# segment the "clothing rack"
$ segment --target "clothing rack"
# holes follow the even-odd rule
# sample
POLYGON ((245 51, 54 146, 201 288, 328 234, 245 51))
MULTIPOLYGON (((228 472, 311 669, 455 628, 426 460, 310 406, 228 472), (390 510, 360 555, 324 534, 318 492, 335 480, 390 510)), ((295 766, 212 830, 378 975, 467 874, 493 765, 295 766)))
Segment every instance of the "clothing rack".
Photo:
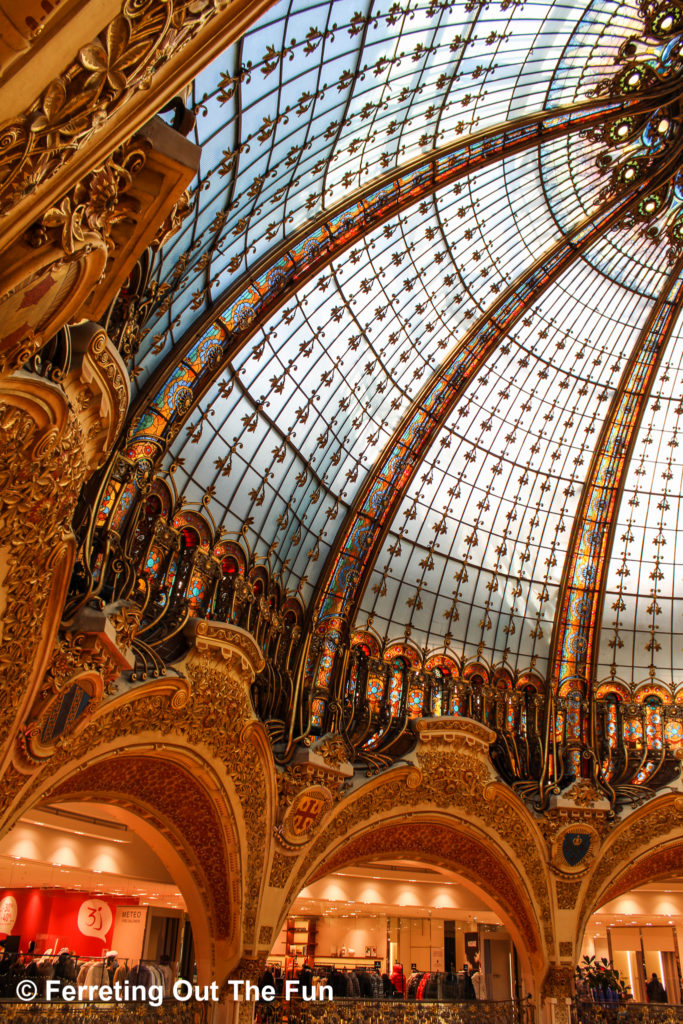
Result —
MULTIPOLYGON (((47 982, 59 982, 60 990, 72 986, 86 986, 90 989, 106 988, 113 984, 130 985, 149 989, 153 986, 160 986, 164 997, 168 997, 177 973, 177 963, 145 958, 103 954, 92 956, 73 953, 65 948, 63 953, 42 953, 14 951, 5 951, 0 960, 0 999, 16 999, 17 985, 26 978, 36 983, 39 998, 47 992, 47 982)), ((53 993, 51 999, 58 1001, 60 997, 59 992, 53 993)))

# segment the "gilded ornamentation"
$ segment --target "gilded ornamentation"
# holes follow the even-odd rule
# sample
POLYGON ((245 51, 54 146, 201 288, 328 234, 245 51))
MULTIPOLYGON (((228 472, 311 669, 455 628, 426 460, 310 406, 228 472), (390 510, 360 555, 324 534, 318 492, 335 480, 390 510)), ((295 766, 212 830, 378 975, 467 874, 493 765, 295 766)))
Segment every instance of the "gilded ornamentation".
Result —
MULTIPOLYGON (((490 764, 483 754, 466 752, 451 726, 452 739, 443 729, 441 742, 417 747, 419 774, 414 766, 391 770, 385 777, 369 783, 346 798, 313 842, 307 853, 306 864, 300 865, 290 881, 288 900, 293 900, 304 885, 312 879, 309 864, 326 859, 329 850, 359 830, 363 823, 370 827, 379 814, 391 810, 398 813, 427 805, 463 816, 473 828, 479 825, 485 831, 491 831, 510 847, 530 882, 537 914, 547 948, 551 948, 554 938, 552 934, 548 871, 538 849, 538 835, 523 805, 507 788, 495 782, 490 764), (422 775, 418 784, 416 774, 422 775)), ((271 885, 285 884, 287 866, 283 860, 271 871, 271 885)), ((327 869, 317 868, 313 877, 317 877, 327 869)), ((469 728, 469 723, 459 723, 459 729, 469 728)))
POLYGON ((311 749, 321 756, 325 762, 332 768, 336 769, 348 761, 348 753, 346 745, 341 737, 330 735, 322 738, 317 744, 313 745, 311 749))
POLYGON ((181 195, 164 222, 159 229, 151 244, 151 248, 155 251, 159 250, 180 228, 193 209, 194 203, 194 199, 190 189, 186 189, 181 195))
POLYGON ((108 343, 107 335, 102 331, 92 344, 91 353, 93 360, 111 386, 114 398, 113 404, 116 408, 118 413, 115 434, 120 429, 127 413, 130 395, 128 379, 123 370, 122 364, 114 355, 114 350, 108 343))
POLYGON ((83 322, 70 329, 71 343, 71 356, 70 365, 63 379, 63 386, 70 404, 79 421, 84 437, 84 456, 90 472, 101 465, 108 455, 123 424, 128 407, 130 388, 125 366, 110 342, 106 333, 97 323, 83 322))
POLYGON ((274 855, 269 878, 269 885, 274 888, 284 889, 294 867, 297 862, 292 856, 288 856, 276 850, 274 855))
POLYGON ((552 807, 538 819, 538 826, 551 849, 560 832, 571 826, 591 828, 599 838, 602 843, 614 828, 614 821, 609 816, 609 811, 603 807, 598 809, 582 808, 572 806, 552 807))
POLYGON ((556 879, 555 884, 557 899, 557 904, 560 909, 573 909, 576 905, 581 884, 581 880, 571 881, 567 881, 556 879))
MULTIPOLYGON (((226 638, 229 634, 241 643, 243 631, 211 623, 211 630, 202 631, 202 650, 193 649, 183 664, 187 680, 152 683, 132 691, 126 697, 103 705, 84 728, 61 743, 54 755, 34 777, 24 791, 23 798, 27 803, 50 790, 50 779, 71 763, 125 736, 127 744, 132 744, 136 736, 152 732, 166 736, 181 736, 189 749, 206 749, 224 765, 238 796, 246 834, 246 856, 243 872, 243 936, 245 947, 254 942, 258 906, 264 869, 266 831, 268 827, 267 785, 262 754, 244 726, 255 722, 249 695, 249 683, 253 676, 246 654, 240 648, 231 655, 226 638)), ((193 831, 198 851, 208 835, 223 835, 227 825, 218 821, 210 825, 208 819, 193 831)), ((6 809, 27 779, 19 775, 14 786, 3 786, 3 802, 6 809)), ((124 779, 133 798, 142 791, 133 787, 133 770, 124 779)), ((61 786, 79 786, 89 768, 61 786)), ((145 760, 138 758, 136 771, 142 776, 148 771, 145 760)), ((106 787, 106 767, 120 762, 102 761, 102 786, 106 787)), ((217 889, 223 910, 227 907, 227 893, 217 889)), ((193 825, 189 818, 178 825, 183 833, 193 825)), ((149 806, 156 807, 157 793, 150 790, 149 806)), ((172 815, 170 804, 164 814, 172 815)), ((224 879, 229 877, 223 864, 224 879)))
MULTIPOLYGON (((194 36, 216 11, 227 5, 227 0, 150 0, 141 4, 126 0, 119 15, 89 44, 81 48, 76 58, 44 91, 24 115, 0 128, 0 214, 7 214, 14 205, 45 181, 137 91, 148 86, 155 71, 194 36)), ((98 178, 92 209, 97 218, 106 207, 116 184, 108 172, 98 178)), ((55 223, 67 224, 73 220, 73 206, 55 207, 55 223)))
POLYGON ((581 779, 576 782, 563 794, 567 799, 571 800, 579 807, 593 807, 596 802, 604 799, 589 780, 585 779, 581 779))
POLYGON ((333 804, 333 794, 324 786, 315 786, 304 789, 296 795, 285 813, 281 824, 276 830, 277 837, 283 846, 296 846, 306 844, 333 804))
MULTIPOLYGON (((7 1024, 25 1024, 29 1019, 32 1024, 59 1024, 65 1017, 63 1004, 53 1003, 33 1004, 29 1010, 22 1002, 14 1004, 7 1002, 3 1007, 3 1021, 7 1024)), ((210 1004, 169 1000, 163 1009, 163 1024, 207 1024, 209 1017, 208 1008, 210 1004)), ((135 1024, 157 1024, 161 1020, 158 1009, 142 1002, 132 1010, 129 1003, 113 1003, 107 1007, 107 1024, 130 1024, 134 1018, 135 1024)), ((91 1021, 97 1019, 89 1012, 86 1018, 91 1021)), ((76 1014, 72 1013, 72 1019, 77 1020, 76 1014)), ((78 1010, 79 1019, 84 1020, 78 1010)))
POLYGON ((19 748, 25 761, 33 765, 53 755, 56 743, 63 742, 77 724, 81 727, 92 715, 102 695, 111 693, 113 682, 120 672, 121 664, 113 655, 109 647, 96 636, 67 632, 57 638, 51 659, 43 681, 43 685, 29 713, 27 723, 18 740, 19 748), (60 712, 67 715, 57 730, 60 712))
POLYGON ((259 938, 258 940, 260 945, 266 945, 270 947, 273 937, 273 927, 269 925, 262 925, 259 931, 259 938))
POLYGON ((555 870, 565 874, 578 874, 583 873, 589 868, 599 844, 599 838, 595 830, 587 824, 569 824, 557 834, 551 848, 552 865, 555 870))
POLYGON ((683 799, 679 797, 665 797, 650 807, 631 816, 617 828, 612 841, 604 846, 591 878, 583 900, 581 914, 583 919, 600 903, 604 902, 602 894, 609 879, 618 872, 620 866, 631 865, 640 850, 646 850, 655 840, 660 839, 675 830, 678 835, 683 824, 683 799))
POLYGON ((6 568, 1 590, 4 610, 1 623, 0 671, 3 714, 0 720, 0 742, 6 742, 16 714, 25 700, 34 661, 46 644, 51 646, 61 604, 53 610, 53 577, 57 569, 63 575, 70 570, 70 524, 78 492, 87 475, 83 454, 83 440, 78 420, 69 413, 63 398, 58 397, 54 421, 46 423, 42 395, 46 392, 47 403, 53 401, 49 385, 33 381, 23 397, 24 407, 16 406, 14 397, 23 385, 18 381, 8 380, 0 393, 0 433, 4 441, 0 452, 0 515, 5 543, 6 568))
POLYGON ((399 999, 382 1002, 379 1013, 370 1012, 366 1001, 351 1001, 341 1012, 336 1001, 315 1001, 304 1004, 306 1024, 366 1024, 381 1020, 381 1024, 459 1024, 534 1024, 534 1006, 509 1002, 486 1003, 475 1001, 469 1003, 436 1003, 426 1000, 408 1001, 399 999))
POLYGON ((573 942, 564 940, 559 942, 559 953, 561 957, 571 958, 573 955, 573 942))
POLYGON ((47 210, 36 225, 27 230, 26 238, 29 243, 37 248, 50 242, 58 242, 68 255, 72 255, 86 242, 86 232, 91 232, 101 239, 110 251, 115 247, 110 233, 115 225, 137 213, 137 203, 126 195, 136 174, 145 166, 147 143, 134 140, 121 147, 101 166, 94 170, 75 186, 67 196, 63 197, 58 205, 47 210))
POLYGON ((427 829, 419 824, 380 825, 349 840, 317 870, 315 877, 320 877, 344 866, 374 856, 407 856, 429 861, 435 858, 440 862, 458 866, 457 871, 478 884, 507 911, 522 935, 527 949, 532 955, 539 951, 541 940, 529 906, 528 898, 503 861, 490 847, 478 839, 445 825, 432 822, 427 829))
POLYGON ((573 993, 573 968, 569 966, 555 964, 551 964, 548 969, 542 987, 542 999, 550 998, 563 999, 570 998, 573 993))
POLYGON ((234 933, 236 909, 230 894, 226 851, 221 838, 224 834, 216 809, 205 792, 188 771, 168 761, 151 757, 135 757, 122 755, 113 761, 105 761, 83 769, 53 791, 53 797, 75 796, 85 799, 104 793, 127 799, 137 808, 142 805, 157 823, 157 828, 166 829, 169 821, 178 836, 177 849, 196 875, 200 891, 204 891, 213 910, 216 938, 230 937, 234 933), (212 843, 205 842, 208 834, 215 838, 212 843))
MULTIPOLYGON (((278 775, 278 821, 274 833, 283 847, 294 848, 307 843, 335 802, 339 800, 346 790, 345 777, 338 769, 312 759, 290 765, 278 775)), ((310 749, 314 759, 320 753, 320 749, 310 749)))
POLYGON ((111 618, 112 625, 114 626, 117 642, 120 647, 124 649, 129 649, 139 629, 142 616, 142 610, 139 606, 127 603, 122 603, 120 608, 111 618))
POLYGON ((265 969, 267 959, 258 957, 243 957, 235 969, 230 972, 230 977, 235 980, 242 979, 256 982, 265 969))
POLYGON ((679 842, 674 845, 658 849, 646 854, 625 869, 604 895, 601 902, 606 903, 650 880, 669 875, 678 875, 683 867, 683 851, 679 842))
POLYGON ((120 669, 108 650, 100 644, 89 642, 89 638, 82 634, 74 634, 66 632, 56 640, 52 657, 44 678, 42 697, 46 697, 53 693, 61 693, 74 676, 94 671, 102 677, 104 693, 110 693, 112 684, 120 669))
POLYGON ((262 653, 251 634, 245 630, 235 626, 215 623, 203 620, 194 620, 194 631, 196 647, 199 651, 211 648, 222 651, 225 658, 239 658, 241 665, 241 678, 245 686, 253 682, 255 675, 265 667, 265 661, 262 653))

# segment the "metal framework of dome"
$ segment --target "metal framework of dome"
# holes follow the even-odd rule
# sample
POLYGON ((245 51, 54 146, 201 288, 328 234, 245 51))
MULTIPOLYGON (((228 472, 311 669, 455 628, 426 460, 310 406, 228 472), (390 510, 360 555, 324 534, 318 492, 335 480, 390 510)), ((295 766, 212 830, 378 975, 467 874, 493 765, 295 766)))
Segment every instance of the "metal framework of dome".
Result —
POLYGON ((132 280, 119 321, 137 392, 126 436, 102 479, 93 515, 84 517, 70 611, 93 599, 132 598, 143 607, 138 673, 160 672, 177 654, 190 616, 228 619, 256 632, 268 660, 254 699, 281 761, 316 734, 340 733, 354 758, 374 770, 391 762, 413 743, 412 719, 428 714, 467 714, 497 730, 493 759, 504 778, 540 806, 576 776, 591 777, 613 803, 638 800, 676 777, 683 730, 683 646, 678 579, 683 465, 678 438, 683 410, 680 307, 683 288, 683 192, 681 107, 683 7, 676 3, 560 2, 281 2, 195 81, 191 102, 203 158, 184 229, 132 280))

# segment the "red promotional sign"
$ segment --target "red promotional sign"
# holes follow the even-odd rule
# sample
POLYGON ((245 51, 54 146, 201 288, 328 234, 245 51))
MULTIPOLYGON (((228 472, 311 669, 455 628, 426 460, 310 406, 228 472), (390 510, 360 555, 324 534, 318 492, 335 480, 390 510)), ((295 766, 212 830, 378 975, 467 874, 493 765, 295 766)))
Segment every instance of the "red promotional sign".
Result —
POLYGON ((117 907, 137 905, 135 898, 112 897, 100 894, 77 893, 54 890, 20 889, 0 890, 0 936, 20 935, 20 948, 25 952, 31 939, 36 941, 36 953, 40 954, 51 948, 54 952, 66 946, 78 955, 99 956, 110 947, 117 907))

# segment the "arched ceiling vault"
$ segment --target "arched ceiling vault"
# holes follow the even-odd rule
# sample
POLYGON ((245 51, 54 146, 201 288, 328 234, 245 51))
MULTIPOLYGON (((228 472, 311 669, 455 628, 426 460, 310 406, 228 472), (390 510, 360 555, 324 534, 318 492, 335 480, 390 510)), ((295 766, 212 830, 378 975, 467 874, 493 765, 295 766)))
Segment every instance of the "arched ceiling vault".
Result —
POLYGON ((676 603, 675 557, 658 559, 655 586, 630 590, 609 560, 621 521, 631 546, 638 530, 677 537, 678 500, 668 482, 661 502, 655 474, 664 463, 673 481, 680 472, 675 454, 681 375, 678 366, 681 216, 679 91, 681 10, 673 3, 637 8, 615 2, 367 5, 361 11, 331 0, 318 4, 281 3, 195 83, 194 98, 203 152, 194 215, 162 254, 156 269, 156 295, 133 375, 139 390, 128 439, 129 451, 151 451, 172 474, 188 505, 207 499, 223 532, 246 540, 257 558, 269 560, 283 587, 304 597, 316 628, 341 637, 357 625, 428 650, 443 649, 563 680, 605 674, 637 683, 643 674, 676 684, 680 654, 673 641, 658 660, 650 604, 676 603), (622 510, 628 489, 652 496, 659 525, 622 510), (617 590, 615 641, 602 649, 604 594, 617 590), (634 470, 644 429, 659 442, 634 470), (648 659, 625 635, 650 641, 648 659))

